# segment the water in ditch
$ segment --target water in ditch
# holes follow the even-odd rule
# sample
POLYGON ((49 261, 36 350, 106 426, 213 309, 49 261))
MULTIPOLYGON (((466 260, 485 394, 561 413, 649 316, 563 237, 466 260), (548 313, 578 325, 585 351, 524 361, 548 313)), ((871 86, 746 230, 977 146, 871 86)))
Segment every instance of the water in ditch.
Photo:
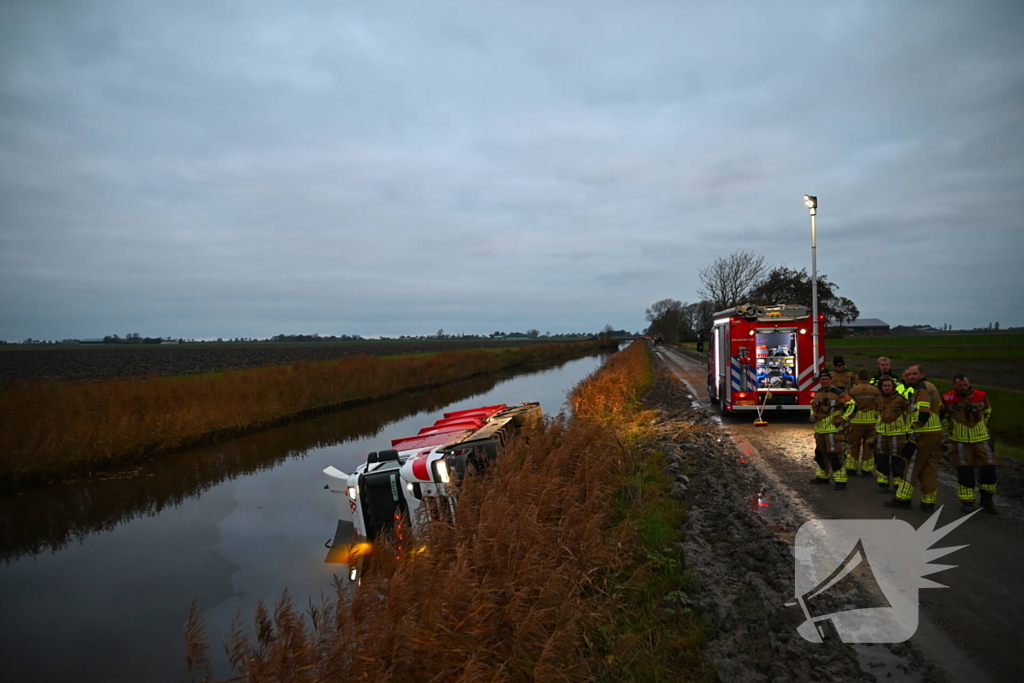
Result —
POLYGON ((325 561, 338 523, 322 470, 330 464, 349 472, 371 451, 433 422, 442 412, 489 404, 539 400, 549 415, 560 411, 569 389, 598 366, 607 355, 595 356, 482 378, 351 409, 144 464, 107 475, 0 498, 0 680, 187 681, 183 629, 192 600, 198 601, 209 624, 213 649, 219 650, 236 610, 248 620, 258 599, 273 603, 286 587, 299 609, 331 590, 334 574, 344 575, 345 565, 325 561))

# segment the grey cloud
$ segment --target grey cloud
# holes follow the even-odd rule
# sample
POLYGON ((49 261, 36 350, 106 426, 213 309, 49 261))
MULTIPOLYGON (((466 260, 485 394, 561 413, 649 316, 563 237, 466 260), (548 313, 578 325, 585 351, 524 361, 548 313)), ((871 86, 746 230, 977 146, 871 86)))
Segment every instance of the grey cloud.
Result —
POLYGON ((1012 256, 1021 249, 1023 55, 1018 36, 1024 13, 1020 3, 763 3, 740 10, 716 3, 505 3, 498 7, 454 2, 436 4, 260 3, 11 2, 0 31, 0 338, 94 336, 134 321, 140 332, 202 336, 249 336, 299 330, 416 333, 447 329, 643 327, 643 309, 660 298, 696 299, 696 271, 716 256, 747 247, 794 268, 809 266, 809 223, 799 197, 809 191, 821 197, 818 266, 869 314, 894 323, 927 320, 973 326, 997 319, 1018 325, 1021 282, 1012 256), (887 281, 910 261, 936 276, 906 282, 895 299, 887 281), (503 302, 501 319, 479 307, 479 301, 503 302))

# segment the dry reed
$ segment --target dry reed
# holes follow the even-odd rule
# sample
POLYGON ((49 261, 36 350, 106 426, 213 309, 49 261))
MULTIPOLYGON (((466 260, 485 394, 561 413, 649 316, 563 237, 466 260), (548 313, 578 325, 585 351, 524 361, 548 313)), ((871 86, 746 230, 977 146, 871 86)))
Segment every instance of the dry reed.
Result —
MULTIPOLYGON (((304 621, 284 597, 271 618, 261 604, 255 615, 252 635, 244 635, 236 622, 226 646, 228 658, 244 681, 547 681, 707 679, 713 676, 699 655, 699 633, 690 617, 669 624, 651 590, 665 591, 654 575, 665 571, 643 544, 643 524, 629 511, 663 503, 637 482, 644 458, 629 435, 641 417, 635 403, 650 380, 650 361, 642 341, 618 354, 572 392, 576 419, 550 421, 513 445, 484 476, 467 478, 460 489, 456 525, 433 524, 422 535, 429 551, 396 560, 394 546, 385 541, 374 551, 374 565, 359 585, 348 588, 338 585, 335 599, 311 606, 304 621), (636 617, 637 601, 653 601, 654 619, 636 617)), ((201 634, 201 619, 193 612, 187 631, 201 634)), ((188 651, 202 652, 193 642, 188 651)))
POLYGON ((142 378, 73 384, 50 380, 0 383, 0 488, 77 475, 110 465, 181 450, 199 444, 264 428, 306 411, 381 398, 420 388, 435 386, 521 364, 577 355, 599 345, 587 342, 387 357, 351 356, 324 362, 308 362, 191 376, 142 378))

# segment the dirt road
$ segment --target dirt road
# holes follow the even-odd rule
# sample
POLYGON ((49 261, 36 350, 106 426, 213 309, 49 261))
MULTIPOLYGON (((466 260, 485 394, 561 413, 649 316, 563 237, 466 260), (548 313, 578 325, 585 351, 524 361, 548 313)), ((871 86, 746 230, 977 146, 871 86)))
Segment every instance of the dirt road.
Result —
MULTIPOLYGON (((956 567, 928 577, 949 588, 920 590, 920 627, 907 644, 892 646, 886 652, 866 650, 864 646, 845 646, 858 656, 865 680, 877 675, 880 680, 1024 681, 1024 633, 1019 629, 1024 613, 1024 510, 1021 501, 1022 469, 1018 461, 1003 461, 1000 470, 999 516, 976 514, 943 540, 943 547, 970 544, 942 561, 956 567)), ((812 474, 812 431, 803 413, 768 413, 769 427, 753 427, 751 415, 723 418, 723 428, 738 446, 738 460, 700 463, 718 471, 717 477, 729 478, 738 495, 751 501, 750 516, 758 516, 778 537, 791 542, 800 524, 809 519, 900 519, 917 528, 930 516, 917 508, 894 511, 881 505, 890 496, 878 494, 873 478, 852 478, 845 493, 807 483, 812 474)), ((691 407, 704 409, 707 422, 716 421, 707 400, 705 367, 698 361, 674 349, 660 347, 655 353, 697 396, 691 407)), ((945 505, 937 526, 943 526, 963 515, 955 495, 955 480, 947 464, 940 477, 940 505, 945 505)))

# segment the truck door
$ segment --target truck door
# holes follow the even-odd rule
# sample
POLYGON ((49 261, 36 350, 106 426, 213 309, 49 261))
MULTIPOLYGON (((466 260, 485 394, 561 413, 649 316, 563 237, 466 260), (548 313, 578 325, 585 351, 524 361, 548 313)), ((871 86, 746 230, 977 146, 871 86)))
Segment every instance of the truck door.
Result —
POLYGON ((708 370, 708 392, 711 400, 718 400, 722 392, 722 388, 724 379, 722 359, 723 355, 723 336, 721 327, 717 326, 713 328, 712 337, 710 344, 710 350, 708 370))

